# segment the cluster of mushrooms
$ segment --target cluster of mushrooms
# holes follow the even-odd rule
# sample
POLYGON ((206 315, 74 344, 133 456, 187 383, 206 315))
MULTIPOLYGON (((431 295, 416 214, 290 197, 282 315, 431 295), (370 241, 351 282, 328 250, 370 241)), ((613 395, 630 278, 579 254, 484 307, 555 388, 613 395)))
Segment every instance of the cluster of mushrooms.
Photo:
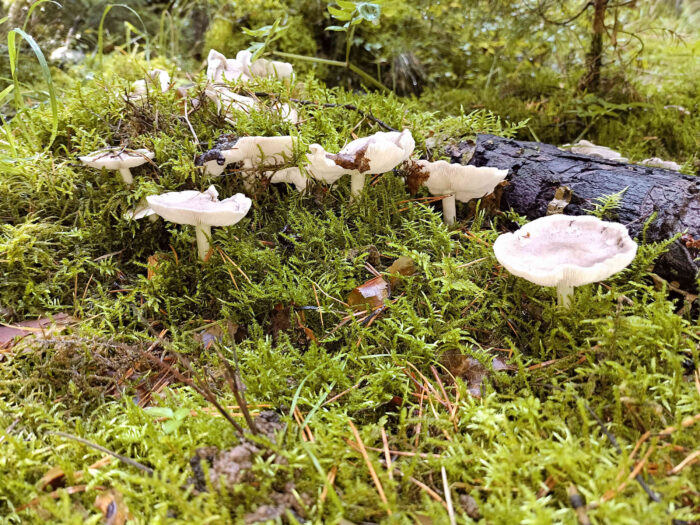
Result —
MULTIPOLYGON (((416 144, 410 131, 381 132, 351 141, 337 153, 327 152, 320 144, 310 144, 302 166, 284 167, 285 163, 299 146, 297 138, 292 136, 258 137, 241 137, 220 145, 212 156, 201 156, 198 163, 206 174, 217 176, 223 174, 227 165, 240 162, 245 169, 241 172, 245 184, 252 182, 250 172, 261 172, 272 183, 289 183, 303 194, 311 181, 331 185, 345 175, 351 177, 351 199, 356 199, 364 189, 366 175, 386 173, 404 163, 420 174, 420 179, 431 194, 442 196, 444 222, 452 225, 456 220, 456 201, 465 202, 487 196, 507 177, 507 170, 451 164, 445 161, 410 160, 416 144)), ((569 306, 574 287, 602 280, 626 267, 635 257, 637 246, 623 225, 604 221, 590 216, 551 215, 532 221, 516 232, 500 235, 493 246, 496 258, 510 273, 540 285, 556 287, 560 305, 569 306)), ((203 192, 189 190, 150 196, 128 215, 135 219, 159 216, 170 222, 195 226, 199 259, 205 260, 210 252, 211 228, 234 225, 247 215, 252 203, 242 192, 220 201, 213 185, 203 192)), ((290 64, 262 59, 252 62, 250 52, 242 51, 232 60, 213 50, 209 53, 207 73, 209 84, 204 94, 215 100, 220 111, 231 117, 238 111, 250 111, 257 103, 254 99, 233 93, 227 85, 231 82, 245 82, 256 76, 290 77, 293 72, 290 64)), ((118 171, 127 187, 133 183, 131 169, 153 160, 153 151, 107 148, 79 158, 83 163, 94 168, 118 171)), ((146 95, 149 82, 164 91, 170 88, 170 78, 166 71, 152 70, 145 79, 134 84, 130 99, 137 99, 146 95)), ((285 104, 277 107, 283 118, 296 121, 296 111, 285 104)))

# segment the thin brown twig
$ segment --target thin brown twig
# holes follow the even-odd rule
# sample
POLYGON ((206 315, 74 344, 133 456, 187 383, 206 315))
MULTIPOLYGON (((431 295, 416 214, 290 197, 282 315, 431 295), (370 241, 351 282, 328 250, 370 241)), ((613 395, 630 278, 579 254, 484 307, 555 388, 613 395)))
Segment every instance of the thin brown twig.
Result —
POLYGON ((391 457, 388 444, 388 440, 386 432, 384 426, 382 426, 381 429, 382 440, 385 459, 388 475, 390 480, 393 480, 392 463, 391 457))
MULTIPOLYGON (((214 406, 227 420, 236 430, 240 435, 244 435, 244 428, 237 422, 233 418, 221 405, 208 387, 204 388, 185 376, 172 366, 150 354, 151 350, 161 342, 158 339, 147 351, 142 353, 147 359, 161 368, 166 370, 173 374, 176 379, 181 382, 192 388, 214 406)), ((186 361, 181 360, 188 370, 193 373, 192 369, 186 361)))
POLYGON ((250 414, 246 400, 239 386, 240 377, 237 370, 234 371, 227 359, 226 360, 217 347, 215 349, 219 358, 223 363, 225 367, 226 375, 227 380, 237 402, 251 431, 256 436, 259 432, 250 414))
POLYGON ((672 469, 669 472, 669 474, 675 475, 685 468, 687 466, 696 462, 700 457, 700 450, 697 450, 688 455, 688 456, 672 469))
POLYGON ((356 427, 350 419, 348 419, 348 423, 359 447, 362 456, 367 466, 373 481, 377 489, 380 498, 386 507, 387 515, 391 516, 392 512, 385 494, 383 487, 371 462, 368 455, 363 442, 356 427))

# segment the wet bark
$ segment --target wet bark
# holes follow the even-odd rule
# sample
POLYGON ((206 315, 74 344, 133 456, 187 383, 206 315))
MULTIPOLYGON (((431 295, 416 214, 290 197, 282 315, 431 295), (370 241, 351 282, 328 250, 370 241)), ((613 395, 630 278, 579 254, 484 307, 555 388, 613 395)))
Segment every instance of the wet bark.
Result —
MULTIPOLYGON (((564 209, 564 214, 580 215, 593 208, 593 199, 625 190, 620 207, 616 212, 618 221, 626 225, 632 237, 640 237, 646 222, 656 213, 656 217, 650 224, 646 233, 647 243, 668 240, 678 233, 686 232, 696 239, 700 236, 700 178, 681 174, 669 170, 616 162, 561 150, 554 146, 541 143, 516 141, 488 135, 481 135, 477 137, 476 148, 469 164, 509 169, 508 182, 501 200, 501 210, 511 209, 532 219, 544 216, 557 188, 566 185, 574 192, 570 202, 564 209)), ((697 250, 684 239, 673 242, 668 251, 657 260, 654 271, 666 280, 678 282, 682 289, 697 293, 696 277, 700 266, 697 250)), ((460 162, 456 156, 452 162, 460 162)))

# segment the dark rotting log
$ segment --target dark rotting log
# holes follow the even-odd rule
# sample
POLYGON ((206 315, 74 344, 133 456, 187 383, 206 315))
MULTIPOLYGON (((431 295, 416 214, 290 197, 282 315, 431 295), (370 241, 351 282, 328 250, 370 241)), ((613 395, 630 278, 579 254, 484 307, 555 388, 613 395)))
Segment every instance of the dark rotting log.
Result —
MULTIPOLYGON (((645 224, 655 212, 657 216, 649 225, 645 236, 648 242, 664 241, 679 233, 687 232, 691 239, 700 237, 700 177, 689 176, 668 170, 618 162, 562 150, 552 145, 542 143, 517 141, 489 135, 479 135, 474 152, 469 164, 509 169, 508 182, 501 200, 501 210, 511 209, 531 219, 544 216, 557 188, 567 185, 574 193, 563 213, 570 215, 581 215, 594 207, 594 199, 624 190, 619 209, 615 210, 617 221, 627 226, 632 237, 640 237, 645 224)), ((676 281, 682 289, 697 293, 697 274, 700 267, 697 250, 690 241, 678 239, 671 245, 669 250, 657 260, 654 272, 670 282, 676 281)), ((456 156, 452 162, 460 162, 456 156)))

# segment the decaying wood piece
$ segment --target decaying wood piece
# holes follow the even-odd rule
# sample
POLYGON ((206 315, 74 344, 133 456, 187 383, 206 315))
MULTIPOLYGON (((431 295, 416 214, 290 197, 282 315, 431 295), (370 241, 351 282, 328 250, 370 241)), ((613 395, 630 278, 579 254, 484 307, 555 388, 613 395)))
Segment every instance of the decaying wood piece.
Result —
MULTIPOLYGON (((685 231, 696 238, 700 236, 700 177, 694 177, 663 169, 617 162, 561 150, 554 146, 542 143, 517 141, 489 135, 480 135, 477 139, 476 148, 469 163, 476 166, 488 166, 511 170, 501 202, 501 210, 511 209, 532 219, 544 216, 557 188, 561 186, 568 186, 573 192, 570 203, 564 209, 565 214, 580 215, 593 208, 593 199, 625 190, 615 219, 627 227, 632 237, 640 237, 645 224, 655 211, 657 216, 648 227, 646 241, 663 241, 685 231)), ((697 293, 698 250, 685 240, 679 239, 673 243, 668 251, 658 259, 654 271, 670 282, 677 282, 682 289, 697 293)), ((454 158, 452 162, 460 162, 460 158, 454 158)))

